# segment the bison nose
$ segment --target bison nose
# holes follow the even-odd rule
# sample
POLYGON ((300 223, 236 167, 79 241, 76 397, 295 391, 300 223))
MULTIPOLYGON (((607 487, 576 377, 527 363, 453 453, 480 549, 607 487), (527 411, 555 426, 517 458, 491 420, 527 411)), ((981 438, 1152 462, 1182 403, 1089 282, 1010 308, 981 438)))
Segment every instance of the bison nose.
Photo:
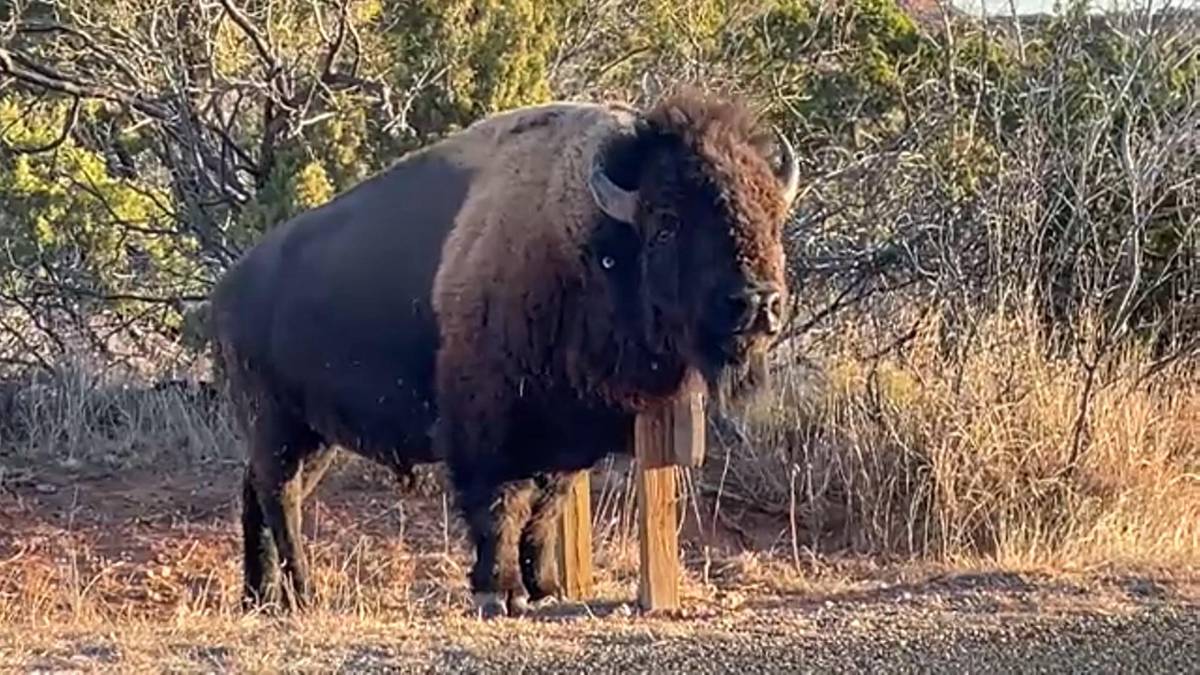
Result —
POLYGON ((782 329, 782 294, 774 287, 758 287, 746 289, 728 296, 728 298, 734 319, 733 323, 736 333, 759 332, 774 336, 782 329))

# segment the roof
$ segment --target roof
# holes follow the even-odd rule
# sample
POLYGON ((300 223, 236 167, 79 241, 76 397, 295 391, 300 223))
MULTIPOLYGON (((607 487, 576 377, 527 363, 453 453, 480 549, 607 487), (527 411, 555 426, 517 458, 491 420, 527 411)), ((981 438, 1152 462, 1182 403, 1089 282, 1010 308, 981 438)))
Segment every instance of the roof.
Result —
POLYGON ((897 0, 897 4, 914 22, 918 28, 928 33, 941 33, 944 27, 944 23, 947 13, 952 21, 967 14, 954 6, 950 0, 897 0))

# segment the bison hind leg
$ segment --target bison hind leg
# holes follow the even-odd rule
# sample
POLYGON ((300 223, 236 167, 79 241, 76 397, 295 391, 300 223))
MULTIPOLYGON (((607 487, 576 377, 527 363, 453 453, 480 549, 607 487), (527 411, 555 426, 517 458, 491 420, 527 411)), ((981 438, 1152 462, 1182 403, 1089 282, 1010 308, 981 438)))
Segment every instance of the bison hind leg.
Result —
POLYGON ((270 594, 276 582, 277 552, 269 526, 267 525, 248 466, 243 479, 242 510, 244 587, 242 600, 243 608, 248 611, 252 609, 274 601, 270 594))
POLYGON ((269 597, 274 600, 269 587, 277 580, 283 606, 287 609, 303 609, 310 601, 309 573, 301 529, 302 502, 307 493, 313 490, 332 458, 335 449, 323 445, 319 437, 307 427, 281 415, 268 413, 260 415, 253 430, 249 464, 245 481, 243 513, 245 554, 246 604, 253 605, 269 597), (280 572, 275 576, 276 561, 280 572))
POLYGON ((563 502, 570 485, 571 474, 549 474, 542 477, 534 499, 530 517, 522 533, 520 543, 520 559, 523 582, 529 593, 529 601, 534 603, 547 598, 558 596, 561 592, 558 570, 557 548, 559 532, 559 523, 563 502))

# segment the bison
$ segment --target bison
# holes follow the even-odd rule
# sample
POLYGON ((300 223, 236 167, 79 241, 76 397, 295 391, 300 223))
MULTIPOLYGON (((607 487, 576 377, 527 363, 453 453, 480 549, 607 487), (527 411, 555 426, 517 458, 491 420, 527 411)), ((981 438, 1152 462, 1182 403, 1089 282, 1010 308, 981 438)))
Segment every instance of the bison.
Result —
POLYGON ((263 601, 282 577, 285 606, 304 605, 312 592, 300 533, 301 505, 340 446, 403 472, 421 463, 445 462, 477 555, 468 580, 483 615, 522 614, 532 601, 558 593, 554 522, 571 477, 611 452, 625 451, 636 414, 676 394, 689 373, 699 373, 714 391, 752 380, 782 322, 788 295, 782 230, 798 186, 797 158, 784 136, 763 127, 740 101, 692 90, 665 97, 646 111, 615 103, 555 102, 496 114, 415 152, 329 202, 273 228, 228 271, 211 294, 211 319, 218 365, 250 442, 243 484, 244 598, 248 607, 263 601))

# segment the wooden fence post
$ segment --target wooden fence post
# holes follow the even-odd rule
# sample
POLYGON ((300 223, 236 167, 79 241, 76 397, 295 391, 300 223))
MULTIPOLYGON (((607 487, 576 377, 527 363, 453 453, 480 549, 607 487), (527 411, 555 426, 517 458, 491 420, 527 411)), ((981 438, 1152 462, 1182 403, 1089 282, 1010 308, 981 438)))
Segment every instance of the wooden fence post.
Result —
POLYGON ((561 587, 566 597, 572 600, 585 600, 591 595, 593 582, 592 567, 592 539, 590 501, 590 479, 588 471, 584 470, 576 474, 564 503, 560 521, 558 556, 561 587))
POLYGON ((639 589, 639 605, 646 612, 677 609, 679 605, 679 554, 677 534, 678 519, 676 474, 678 466, 701 466, 704 455, 704 385, 697 374, 689 373, 685 386, 677 399, 661 409, 639 415, 635 424, 635 456, 638 464, 637 477, 641 571, 639 589))

